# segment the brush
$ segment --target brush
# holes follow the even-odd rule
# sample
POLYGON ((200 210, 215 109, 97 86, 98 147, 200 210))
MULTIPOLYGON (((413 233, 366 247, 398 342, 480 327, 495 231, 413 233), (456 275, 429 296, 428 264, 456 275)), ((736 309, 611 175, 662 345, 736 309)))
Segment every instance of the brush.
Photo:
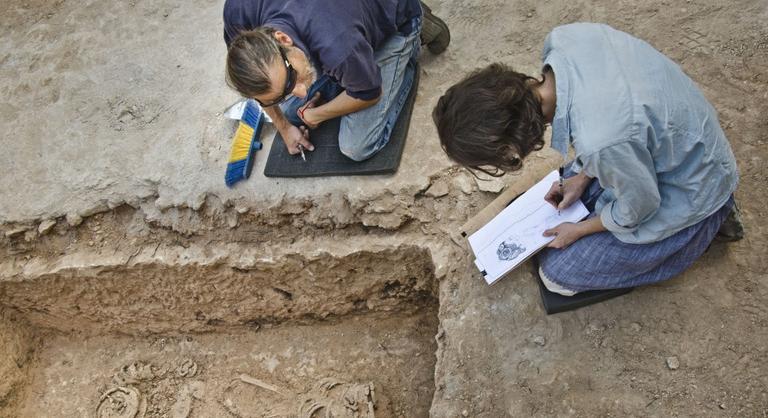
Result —
POLYGON ((225 182, 228 187, 233 187, 234 184, 249 177, 251 172, 256 151, 260 150, 263 146, 259 139, 264 120, 264 116, 260 108, 249 100, 245 106, 243 114, 233 139, 225 176, 225 182))

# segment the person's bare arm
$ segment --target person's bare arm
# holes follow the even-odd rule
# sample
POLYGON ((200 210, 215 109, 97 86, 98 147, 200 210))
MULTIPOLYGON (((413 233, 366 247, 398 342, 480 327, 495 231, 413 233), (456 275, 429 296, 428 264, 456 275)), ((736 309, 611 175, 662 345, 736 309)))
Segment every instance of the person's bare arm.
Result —
POLYGON ((607 230, 604 226, 599 215, 577 223, 565 222, 553 228, 544 231, 544 236, 555 236, 556 238, 548 244, 548 247, 563 249, 582 237, 607 230))
POLYGON ((309 131, 305 128, 299 128, 291 124, 285 117, 281 109, 277 106, 270 106, 263 109, 270 116, 276 129, 279 131, 283 139, 290 154, 298 154, 300 151, 297 145, 301 144, 306 150, 313 151, 314 147, 309 140, 309 131))
POLYGON ((299 110, 299 115, 309 128, 314 129, 321 123, 328 120, 362 110, 374 105, 380 100, 380 96, 374 99, 368 100, 362 100, 351 97, 344 91, 327 103, 317 106, 315 105, 319 99, 319 95, 315 96, 304 106, 299 110))

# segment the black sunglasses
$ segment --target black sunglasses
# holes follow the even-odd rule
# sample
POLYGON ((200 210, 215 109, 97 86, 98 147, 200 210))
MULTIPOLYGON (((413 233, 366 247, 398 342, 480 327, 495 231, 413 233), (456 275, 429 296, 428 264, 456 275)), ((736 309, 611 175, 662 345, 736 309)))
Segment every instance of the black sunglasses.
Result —
POLYGON ((297 77, 297 73, 290 63, 283 48, 279 47, 279 51, 283 61, 285 65, 287 74, 286 81, 282 94, 279 98, 269 103, 264 103, 255 98, 255 100, 263 107, 268 107, 280 104, 286 100, 293 90, 296 84, 297 77))

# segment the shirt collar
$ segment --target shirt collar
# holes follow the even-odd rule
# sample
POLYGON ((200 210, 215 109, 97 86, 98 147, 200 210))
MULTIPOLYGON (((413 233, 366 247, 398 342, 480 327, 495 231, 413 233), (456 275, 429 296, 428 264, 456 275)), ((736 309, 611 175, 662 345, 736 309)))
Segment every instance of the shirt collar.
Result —
POLYGON ((563 59, 555 51, 551 51, 544 59, 544 67, 549 66, 555 74, 556 88, 556 103, 555 114, 552 123, 552 128, 551 147, 559 152, 565 157, 567 156, 570 139, 570 123, 568 115, 571 102, 571 93, 568 75, 566 71, 567 65, 563 59))

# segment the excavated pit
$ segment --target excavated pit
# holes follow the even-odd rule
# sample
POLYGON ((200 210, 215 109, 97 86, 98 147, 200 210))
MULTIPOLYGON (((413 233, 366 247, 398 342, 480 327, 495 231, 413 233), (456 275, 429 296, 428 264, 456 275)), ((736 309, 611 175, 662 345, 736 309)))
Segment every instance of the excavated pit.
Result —
POLYGON ((307 239, 296 237, 277 242, 207 241, 201 237, 154 245, 148 243, 95 250, 89 245, 76 245, 57 255, 17 257, 3 263, 0 290, 2 347, 1 374, 8 377, 0 386, 0 416, 68 416, 130 417, 287 416, 350 416, 408 417, 427 416, 433 396, 438 306, 434 263, 428 248, 375 237, 349 235, 343 240, 318 238, 322 233, 307 239))

